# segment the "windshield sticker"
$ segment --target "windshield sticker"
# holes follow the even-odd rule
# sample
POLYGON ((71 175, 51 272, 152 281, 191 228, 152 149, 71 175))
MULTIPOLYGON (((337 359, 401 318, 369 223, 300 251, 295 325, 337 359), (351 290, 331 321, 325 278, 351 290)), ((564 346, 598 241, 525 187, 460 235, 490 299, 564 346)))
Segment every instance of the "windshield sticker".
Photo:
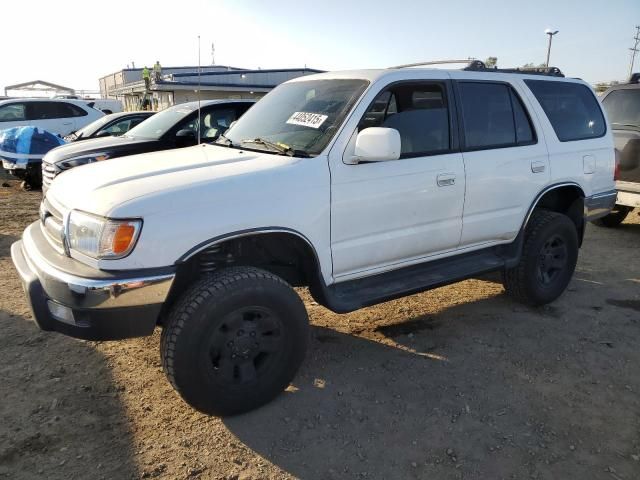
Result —
POLYGON ((328 117, 327 115, 305 112, 294 112, 291 116, 286 122, 287 124, 298 125, 312 128, 317 129, 323 124, 328 117))

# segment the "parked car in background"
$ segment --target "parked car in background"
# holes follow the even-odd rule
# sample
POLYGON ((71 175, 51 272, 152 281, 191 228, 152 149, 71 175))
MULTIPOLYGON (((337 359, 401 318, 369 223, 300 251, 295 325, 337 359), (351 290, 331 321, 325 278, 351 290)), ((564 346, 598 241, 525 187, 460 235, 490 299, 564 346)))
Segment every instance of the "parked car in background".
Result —
POLYGON ((113 99, 92 99, 90 100, 84 99, 88 106, 96 109, 101 111, 106 114, 121 112, 123 111, 123 106, 121 101, 113 99))
POLYGON ((210 142, 226 131, 228 127, 256 102, 253 100, 210 100, 200 102, 201 108, 200 115, 202 122, 202 128, 198 129, 198 101, 177 105, 155 114, 122 136, 91 139, 83 142, 73 142, 50 151, 44 158, 42 165, 43 188, 45 192, 55 177, 62 172, 71 168, 90 163, 129 155, 189 146, 197 143, 197 132, 200 131, 201 141, 210 142))
POLYGON ((67 142, 72 142, 94 138, 112 136, 119 136, 124 134, 157 112, 150 111, 135 111, 133 112, 124 112, 109 114, 102 117, 88 125, 64 137, 67 142))
POLYGON ((121 101, 114 99, 103 99, 83 98, 79 96, 75 95, 58 95, 53 98, 60 99, 73 99, 80 100, 84 102, 90 107, 94 108, 101 111, 106 114, 116 113, 123 111, 123 106, 121 101))
POLYGON ((594 222, 602 226, 611 227, 617 227, 634 208, 640 207, 640 73, 635 73, 627 84, 616 85, 607 90, 601 97, 601 101, 609 119, 617 152, 618 162, 616 177, 617 201, 612 213, 594 222))
POLYGON ((80 129, 104 115, 104 113, 88 106, 85 101, 69 99, 55 99, 17 98, 0 101, 0 130, 20 126, 34 126, 63 137, 76 130, 80 129))
MULTIPOLYGON (((550 68, 539 75, 501 71, 475 61, 466 71, 406 68, 350 71, 303 76, 280 85, 266 95, 214 143, 97 163, 62 174, 52 185, 41 206, 40 220, 29 226, 10 251, 39 327, 86 339, 103 340, 149 335, 160 325, 162 366, 171 384, 190 405, 208 414, 229 415, 251 410, 271 400, 290 384, 303 360, 310 335, 306 306, 292 287, 308 287, 316 303, 342 314, 493 271, 501 273, 506 293, 519 302, 535 306, 552 302, 566 290, 575 268, 587 222, 608 214, 615 202, 614 144, 600 105, 589 85, 550 68)), ((135 128, 148 135, 164 131, 161 112, 135 128)))

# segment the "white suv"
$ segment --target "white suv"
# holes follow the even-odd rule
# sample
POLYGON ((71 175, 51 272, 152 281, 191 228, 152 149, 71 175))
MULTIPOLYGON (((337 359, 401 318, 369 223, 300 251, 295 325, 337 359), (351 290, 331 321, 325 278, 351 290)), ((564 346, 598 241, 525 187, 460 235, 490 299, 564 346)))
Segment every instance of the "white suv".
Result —
POLYGON ((80 129, 104 115, 104 113, 88 106, 86 102, 78 100, 69 100, 25 98, 0 101, 0 130, 21 126, 35 126, 61 136, 65 136, 74 131, 80 129))
POLYGON ((493 271, 502 272, 505 289, 514 299, 533 305, 547 304, 562 294, 573 274, 586 222, 607 214, 615 201, 613 141, 600 106, 590 87, 580 80, 564 78, 555 68, 539 75, 501 71, 474 64, 465 70, 401 69, 349 71, 306 76, 282 84, 253 106, 217 143, 96 163, 61 174, 51 187, 41 207, 41 219, 27 228, 11 250, 39 327, 86 339, 116 339, 151 334, 158 324, 162 327, 161 358, 169 380, 187 402, 205 413, 227 415, 249 410, 271 400, 290 383, 304 357, 309 333, 305 306, 291 286, 307 286, 317 302, 339 314, 493 271))

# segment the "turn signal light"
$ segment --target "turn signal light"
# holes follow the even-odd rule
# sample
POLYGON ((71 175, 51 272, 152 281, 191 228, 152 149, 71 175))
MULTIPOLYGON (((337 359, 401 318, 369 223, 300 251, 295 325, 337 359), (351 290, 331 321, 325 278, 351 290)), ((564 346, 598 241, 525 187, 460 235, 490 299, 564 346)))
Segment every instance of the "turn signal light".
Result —
POLYGON ((136 230, 135 226, 131 224, 120 224, 116 229, 113 236, 112 245, 112 252, 117 255, 121 254, 127 251, 135 238, 136 230))

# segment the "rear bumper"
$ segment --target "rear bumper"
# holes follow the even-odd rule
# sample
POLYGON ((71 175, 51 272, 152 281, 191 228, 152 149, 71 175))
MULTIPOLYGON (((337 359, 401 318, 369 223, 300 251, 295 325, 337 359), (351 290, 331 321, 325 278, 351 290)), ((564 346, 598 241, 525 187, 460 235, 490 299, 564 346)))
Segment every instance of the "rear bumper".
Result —
MULTIPOLYGON (((15 242, 11 248, 12 260, 19 275, 36 323, 43 330, 59 332, 73 337, 91 340, 112 340, 149 335, 153 332, 162 307, 174 279, 173 268, 168 268, 163 272, 154 271, 152 275, 139 275, 134 272, 124 272, 113 275, 97 271, 94 278, 79 275, 75 272, 61 269, 56 263, 58 254, 52 248, 44 249, 35 238, 34 231, 40 225, 34 224, 26 230, 22 241, 15 242)), ((86 274, 86 267, 79 265, 79 271, 86 274)))
POLYGON ((585 198, 584 205, 584 215, 586 221, 592 221, 607 215, 613 208, 616 202, 617 191, 615 190, 599 193, 585 198))
POLYGON ((616 186, 618 193, 616 204, 631 207, 633 208, 640 207, 640 183, 636 182, 621 181, 617 181, 616 186))

